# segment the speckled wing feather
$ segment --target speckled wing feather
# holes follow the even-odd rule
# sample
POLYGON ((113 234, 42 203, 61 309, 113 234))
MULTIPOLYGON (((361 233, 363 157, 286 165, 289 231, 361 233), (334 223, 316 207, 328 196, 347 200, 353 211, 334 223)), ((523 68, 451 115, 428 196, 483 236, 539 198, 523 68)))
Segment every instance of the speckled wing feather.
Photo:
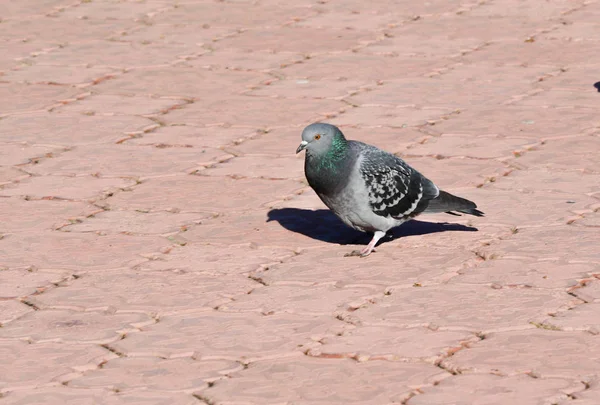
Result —
POLYGON ((368 192, 370 206, 374 213, 381 216, 401 219, 411 217, 425 210, 430 200, 435 198, 439 193, 437 187, 429 180, 412 168, 401 159, 393 155, 365 144, 361 152, 362 158, 359 171, 364 179, 368 192))

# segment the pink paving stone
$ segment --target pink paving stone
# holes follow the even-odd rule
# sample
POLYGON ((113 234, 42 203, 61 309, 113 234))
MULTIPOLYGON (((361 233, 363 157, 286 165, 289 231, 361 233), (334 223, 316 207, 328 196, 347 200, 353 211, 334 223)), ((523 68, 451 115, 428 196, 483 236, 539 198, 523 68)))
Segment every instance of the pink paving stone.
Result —
MULTIPOLYGON (((57 43, 45 42, 41 43, 36 41, 32 42, 25 40, 25 41, 13 38, 9 39, 3 38, 5 39, 0 39, 0 51, 4 56, 0 62, 0 73, 5 73, 23 64, 27 65, 31 65, 33 62, 29 59, 32 54, 50 52, 58 47, 57 43)), ((3 26, 8 23, 3 21, 3 26)))
POLYGON ((287 66, 280 71, 286 78, 327 79, 350 79, 371 82, 394 79, 398 77, 398 72, 402 72, 404 76, 420 76, 430 72, 435 65, 435 60, 412 59, 396 57, 375 58, 368 54, 346 51, 333 54, 317 55, 304 60, 299 63, 287 66), (351 73, 348 68, 352 67, 351 73))
MULTIPOLYGON (((589 210, 592 205, 597 204, 597 200, 592 197, 581 194, 563 194, 550 191, 522 192, 517 193, 505 187, 500 188, 496 185, 509 184, 511 175, 507 177, 497 176, 489 177, 483 187, 469 190, 465 196, 478 204, 479 208, 487 214, 486 218, 477 221, 489 221, 494 223, 507 225, 507 229, 514 227, 518 229, 524 228, 554 225, 564 225, 572 219, 577 211, 589 210), (523 210, 514 210, 515 206, 523 207, 523 210)), ((443 183, 436 181, 439 186, 443 188, 443 183)))
POLYGON ((27 168, 32 173, 40 175, 79 176, 83 174, 110 177, 138 177, 145 178, 186 173, 203 164, 209 164, 231 156, 220 150, 205 148, 184 148, 140 146, 124 144, 113 144, 111 145, 100 145, 80 146, 51 159, 46 159, 39 164, 27 168))
MULTIPOLYGON (((208 46, 202 46, 225 37, 238 34, 238 31, 232 27, 214 26, 207 24, 200 25, 196 22, 190 22, 189 24, 181 23, 174 19, 171 23, 167 23, 171 17, 171 13, 165 14, 158 14, 151 25, 138 25, 135 29, 128 31, 126 36, 121 39, 139 45, 144 45, 155 44, 172 46, 185 45, 191 47, 197 47, 199 53, 194 53, 193 56, 198 56, 209 52, 208 46)), ((194 60, 185 57, 184 60, 194 60)), ((164 49, 168 51, 169 47, 164 49)))
POLYGON ((255 313, 236 314, 210 310, 161 316, 160 322, 147 328, 141 333, 135 333, 120 341, 112 344, 113 347, 129 356, 148 356, 177 357, 194 355, 198 359, 222 359, 250 361, 278 357, 301 357, 303 350, 315 345, 318 340, 335 333, 343 328, 343 324, 332 317, 302 316, 295 314, 278 314, 267 316, 255 313))
POLYGON ((135 181, 130 179, 116 178, 101 178, 88 175, 75 177, 69 176, 42 176, 32 177, 21 182, 9 185, 0 190, 0 196, 25 196, 29 198, 40 199, 44 198, 49 199, 55 198, 73 200, 92 200, 96 198, 100 198, 118 191, 124 188, 135 185, 135 181))
POLYGON ((80 233, 76 234, 57 231, 39 231, 37 232, 18 233, 5 236, 0 242, 0 266, 22 269, 32 266, 42 269, 65 269, 75 271, 126 267, 135 265, 145 261, 144 256, 152 255, 171 244, 168 240, 158 237, 147 236, 113 235, 100 236, 92 233, 80 233))
POLYGON ((568 288, 576 285, 578 279, 587 278, 597 266, 590 263, 569 263, 558 261, 537 261, 520 259, 502 259, 485 261, 472 268, 457 271, 460 274, 452 278, 449 283, 479 284, 510 287, 562 288, 568 288))
POLYGON ((39 84, 23 84, 7 83, 0 83, 0 98, 2 101, 0 105, 1 116, 31 111, 47 109, 58 104, 62 101, 72 99, 83 93, 82 91, 74 88, 61 86, 51 86, 39 84))
POLYGON ((72 146, 107 143, 114 143, 124 138, 126 133, 138 132, 142 133, 143 129, 156 124, 147 118, 132 116, 92 116, 41 112, 33 114, 10 116, 0 120, 0 139, 4 142, 25 142, 32 144, 72 146))
POLYGON ((2 162, 2 166, 13 166, 22 165, 40 160, 44 158, 48 158, 60 155, 62 153, 66 151, 62 148, 43 145, 33 145, 25 143, 0 143, 0 161, 2 162))
POLYGON ((539 321, 542 327, 548 327, 552 329, 557 329, 563 331, 584 331, 597 336, 600 332, 600 322, 596 315, 600 309, 600 302, 589 302, 577 306, 571 310, 558 312, 555 316, 540 318, 539 321))
POLYGON ((61 310, 45 310, 31 312, 8 324, 0 330, 0 339, 18 339, 42 343, 49 342, 54 342, 74 344, 87 344, 91 343, 104 344, 119 340, 123 334, 135 332, 142 326, 154 323, 154 320, 147 315, 139 313, 122 313, 113 314, 106 312, 80 312, 61 310))
POLYGON ((597 91, 589 88, 592 86, 588 86, 584 89, 574 89, 555 87, 519 101, 517 105, 530 106, 540 108, 558 108, 566 106, 589 108, 597 108, 598 102, 597 91))
POLYGON ((559 292, 511 289, 494 289, 489 287, 468 285, 468 287, 456 285, 426 286, 391 288, 391 294, 380 299, 377 304, 357 311, 354 315, 366 325, 394 325, 398 326, 417 325, 433 325, 451 329, 467 329, 473 331, 497 330, 515 325, 526 326, 535 318, 544 315, 558 307, 568 305, 572 297, 559 292), (477 312, 473 313, 473 308, 478 308, 477 312))
POLYGON ((383 288, 379 289, 365 286, 340 288, 332 285, 314 285, 312 286, 271 286, 267 288, 257 288, 247 295, 238 297, 233 301, 219 306, 219 310, 230 312, 258 312, 264 314, 284 313, 314 315, 325 315, 339 311, 353 310, 367 303, 375 297, 383 294, 383 288))
POLYGON ((140 391, 128 393, 117 393, 109 391, 105 389, 80 389, 68 388, 64 386, 54 386, 56 387, 41 388, 32 390, 18 391, 8 393, 3 399, 6 404, 13 405, 35 404, 42 403, 56 405, 60 404, 69 405, 169 405, 175 404, 180 405, 198 405, 198 400, 191 395, 182 393, 154 391, 140 391))
POLYGON ((517 170, 512 172, 509 176, 496 183, 495 187, 505 190, 509 189, 527 193, 536 192, 548 192, 559 193, 569 198, 576 199, 577 195, 592 193, 598 190, 597 184, 600 182, 600 173, 583 173, 576 171, 558 171, 550 169, 536 168, 530 168, 527 170, 517 170))
POLYGON ((328 116, 337 114, 346 108, 346 104, 333 100, 296 100, 288 102, 274 98, 228 95, 216 93, 213 98, 201 100, 178 110, 173 111, 161 118, 168 124, 183 124, 203 126, 214 125, 224 125, 245 128, 266 128, 288 126, 291 121, 297 124, 307 124, 324 119, 328 116), (270 111, 267 116, 263 115, 263 111, 270 111))
POLYGON ((384 126, 389 127, 400 128, 423 125, 430 121, 434 121, 439 120, 451 113, 452 109, 441 109, 437 108, 417 109, 409 107, 399 107, 363 106, 350 109, 343 114, 335 118, 336 125, 352 125, 375 128, 384 126))
POLYGON ((159 114, 174 108, 179 108, 185 104, 183 100, 168 98, 164 98, 140 96, 130 96, 102 94, 96 94, 88 97, 75 103, 60 108, 60 111, 67 113, 79 113, 89 115, 146 115, 159 114))
POLYGON ((461 347, 461 343, 477 341, 477 337, 466 332, 444 331, 434 331, 424 328, 412 328, 406 329, 393 327, 371 326, 359 326, 356 328, 345 331, 339 336, 324 339, 321 346, 311 349, 308 354, 315 357, 343 357, 354 358, 360 361, 370 360, 407 361, 411 362, 422 361, 434 362, 437 358, 461 347))
POLYGON ((82 376, 69 381, 69 386, 80 389, 101 388, 116 390, 123 392, 139 389, 173 392, 178 391, 191 392, 207 388, 209 383, 224 378, 226 374, 240 370, 244 367, 237 362, 224 360, 206 360, 200 361, 190 358, 171 359, 147 358, 129 358, 125 357, 110 360, 100 369, 85 371, 82 376))
POLYGON ((482 159, 486 159, 508 157, 513 157, 513 152, 529 147, 534 144, 531 139, 523 138, 509 138, 497 136, 478 137, 474 139, 473 136, 443 135, 440 137, 434 137, 427 139, 425 143, 418 144, 410 148, 409 154, 445 156, 449 157, 454 156, 460 157, 465 156, 472 158, 482 159))
POLYGON ((8 3, 3 6, 3 12, 12 19, 27 17, 32 16, 32 11, 38 14, 42 15, 68 5, 70 2, 63 0, 45 0, 41 1, 33 0, 26 0, 19 2, 10 4, 8 3))
POLYGON ((119 72, 109 68, 97 68, 84 65, 76 66, 58 66, 37 64, 32 66, 22 66, 7 73, 4 78, 10 82, 23 83, 62 85, 76 85, 91 84, 95 81, 119 72))
POLYGON ((275 157, 260 155, 261 149, 256 150, 257 155, 244 156, 234 158, 219 164, 214 165, 202 172, 203 175, 210 176, 227 176, 268 179, 277 180, 287 179, 301 181, 304 179, 303 168, 303 160, 299 157, 275 157))
POLYGON ((289 79, 282 79, 265 86, 249 91, 247 95, 273 97, 291 99, 301 98, 316 99, 341 99, 377 86, 375 83, 363 82, 350 79, 338 80, 289 79))
POLYGON ((263 201, 249 198, 246 190, 251 190, 265 200, 274 200, 291 194, 302 186, 298 183, 290 180, 239 179, 235 180, 227 177, 218 177, 185 175, 151 179, 136 186, 132 192, 119 193, 105 201, 112 207, 123 209, 135 209, 155 211, 175 208, 185 212, 220 212, 237 211, 245 209, 257 209, 263 201), (218 204, 214 203, 215 192, 223 200, 218 204))
POLYGON ((230 146, 228 146, 225 150, 238 156, 243 155, 261 155, 268 160, 272 159, 272 156, 286 156, 292 163, 294 159, 289 159, 291 156, 303 160, 304 156, 300 154, 295 153, 297 147, 301 139, 302 125, 288 128, 280 128, 264 133, 256 133, 246 139, 242 142, 236 142, 230 146))
MULTIPOLYGON (((202 275, 225 277, 236 275, 244 275, 264 265, 270 265, 295 255, 291 249, 278 248, 262 244, 237 244, 232 242, 224 244, 206 244, 188 243, 184 246, 175 246, 168 253, 158 257, 159 260, 154 260, 140 264, 137 268, 144 271, 166 271, 178 273, 198 273, 202 275)), ((227 294, 224 290, 222 294, 227 294)))
POLYGON ((421 394, 410 399, 406 404, 411 405, 484 405, 516 403, 557 403, 561 401, 570 400, 569 395, 584 389, 584 385, 567 379, 553 378, 533 379, 529 376, 519 375, 507 377, 490 374, 468 374, 456 376, 442 380, 439 385, 424 388, 421 394))
POLYGON ((69 273, 65 271, 59 271, 51 272, 32 269, 26 270, 4 270, 0 271, 0 295, 1 299, 24 297, 46 289, 54 287, 54 285, 63 281, 69 277, 69 273))
POLYGON ((75 65, 88 64, 94 67, 108 67, 116 69, 128 69, 152 66, 158 66, 185 60, 188 56, 204 52, 200 46, 196 45, 189 46, 180 44, 147 44, 130 42, 98 40, 94 40, 82 42, 75 42, 65 47, 42 56, 38 58, 40 64, 75 65))
POLYGON ((341 48, 346 49, 355 47, 376 40, 377 34, 364 30, 338 30, 329 28, 316 30, 308 27, 285 26, 283 27, 272 27, 249 30, 241 35, 223 39, 218 45, 229 48, 247 49, 251 47, 257 50, 266 50, 310 53, 331 52, 341 48))
POLYGON ((107 2, 109 3, 91 1, 82 3, 75 7, 71 7, 60 13, 61 17, 70 18, 80 18, 85 16, 92 20, 130 20, 134 21, 158 14, 165 9, 167 11, 172 8, 163 2, 146 1, 107 2))
POLYGON ((56 229, 73 221, 80 220, 99 211, 99 208, 88 203, 57 200, 26 200, 16 197, 9 198, 0 198, 0 211, 6 216, 3 218, 1 230, 5 232, 12 232, 35 231, 56 229))
POLYGON ((151 94, 176 97, 187 97, 202 100, 209 98, 211 94, 220 93, 226 87, 231 95, 249 90, 263 82, 273 78, 263 73, 232 71, 228 70, 222 71, 216 71, 204 69, 191 68, 184 66, 164 66, 162 67, 134 70, 123 75, 99 84, 96 88, 104 94, 118 94, 129 95, 134 94, 138 95, 151 94), (161 79, 166 75, 173 75, 173 80, 165 81, 161 79))
POLYGON ((517 162, 531 168, 544 168, 550 171, 567 170, 574 170, 586 172, 600 172, 600 166, 591 151, 600 150, 600 135, 584 135, 563 139, 551 139, 546 141, 538 150, 544 149, 544 154, 536 153, 529 153, 517 162), (573 166, 573 159, 577 160, 577 167, 573 166))
POLYGON ((0 187, 6 184, 13 182, 18 182, 23 180, 29 177, 27 173, 20 169, 12 167, 0 167, 0 187))
MULTIPOLYGON (((429 247, 426 258, 414 258, 418 247, 411 246, 413 237, 408 237, 381 245, 376 253, 370 258, 367 268, 364 263, 355 261, 350 258, 344 258, 343 255, 356 248, 356 246, 337 246, 333 244, 328 244, 316 251, 308 250, 282 263, 255 270, 251 275, 270 285, 310 285, 316 282, 324 284, 333 284, 339 287, 346 286, 388 286, 402 284, 410 287, 415 283, 426 284, 429 280, 443 278, 445 274, 452 273, 453 268, 459 267, 473 255, 470 251, 453 247, 445 250, 429 247), (315 261, 321 264, 329 270, 323 271, 322 266, 314 266, 315 261)), ((366 243, 369 238, 365 235, 366 243)))
POLYGON ((182 231, 190 226, 202 223, 204 219, 211 217, 211 213, 186 213, 164 212, 117 211, 105 211, 96 214, 92 217, 89 217, 81 222, 76 222, 60 229, 67 232, 90 232, 113 233, 142 234, 164 234, 182 231))
POLYGON ((0 341, 0 353, 6 363, 11 365, 10 369, 0 370, 0 391, 12 391, 16 389, 33 388, 59 381, 61 376, 74 372, 75 369, 96 368, 100 363, 117 356, 98 345, 80 345, 76 346, 59 343, 40 343, 32 344, 17 340, 10 341, 0 341))
POLYGON ((272 405, 284 403, 323 405, 328 404, 373 404, 398 403, 406 399, 413 388, 429 385, 444 377, 444 373, 432 366, 421 363, 413 364, 409 363, 376 361, 358 363, 348 359, 316 359, 302 357, 293 359, 268 361, 251 364, 249 368, 230 379, 216 382, 214 387, 199 394, 216 404, 259 404, 272 405), (264 382, 256 385, 257 379, 264 382))
POLYGON ((490 334, 486 339, 478 343, 467 350, 463 350, 442 362, 445 367, 450 370, 459 370, 463 372, 491 372, 510 375, 530 372, 540 377, 558 377, 585 380, 598 375, 598 341, 597 337, 587 333, 554 331, 534 328, 522 331, 514 331, 490 334))
POLYGON ((68 308, 76 310, 102 310, 115 309, 119 311, 142 311, 148 313, 172 313, 213 307, 249 293, 260 285, 242 275, 225 276, 221 275, 208 275, 182 271, 166 271, 158 272, 117 270, 83 274, 78 279, 62 284, 60 287, 31 298, 32 302, 41 308, 68 308))
POLYGON ((0 324, 4 327, 6 327, 8 323, 17 319, 29 313, 34 311, 32 308, 26 305, 15 299, 11 300, 0 300, 0 324))
POLYGON ((183 148, 187 147, 202 148, 217 148, 241 142, 247 138, 255 135, 257 131, 247 128, 200 127, 188 125, 174 125, 172 126, 163 126, 151 131, 126 141, 126 145, 150 145, 161 148, 166 147, 183 148))
MULTIPOLYGON (((291 66, 305 59, 305 56, 297 52, 282 52, 264 51, 242 50, 220 48, 204 54, 199 58, 186 61, 186 66, 191 66, 195 68, 220 69, 224 69, 236 71, 249 71, 268 72, 277 71, 281 73, 280 69, 286 67, 291 66)), ((194 31, 197 32, 197 28, 193 27, 194 31)))
POLYGON ((502 251, 505 258, 523 258, 551 260, 563 259, 574 263, 589 262, 598 263, 600 259, 600 253, 597 248, 598 237, 597 231, 592 228, 583 228, 566 225, 523 229, 514 237, 499 241, 491 246, 497 251, 502 251), (571 244, 564 241, 578 241, 571 244))

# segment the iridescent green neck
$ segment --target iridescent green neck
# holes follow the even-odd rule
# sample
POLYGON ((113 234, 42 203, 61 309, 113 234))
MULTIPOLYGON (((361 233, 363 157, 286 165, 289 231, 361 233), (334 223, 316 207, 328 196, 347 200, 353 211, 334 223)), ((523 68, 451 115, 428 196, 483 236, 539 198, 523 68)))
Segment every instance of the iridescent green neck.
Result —
POLYGON ((340 134, 335 136, 332 142, 331 146, 326 154, 320 158, 317 165, 319 170, 324 169, 330 170, 336 172, 339 167, 339 162, 346 157, 348 144, 346 139, 340 134))

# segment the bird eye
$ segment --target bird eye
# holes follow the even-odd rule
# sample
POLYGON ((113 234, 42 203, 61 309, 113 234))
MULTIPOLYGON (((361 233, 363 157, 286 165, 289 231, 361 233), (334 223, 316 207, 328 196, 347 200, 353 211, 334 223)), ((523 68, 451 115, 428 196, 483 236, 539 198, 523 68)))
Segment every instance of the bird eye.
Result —
POLYGON ((320 134, 316 134, 314 137, 315 140, 319 140, 321 137, 321 135, 320 134))

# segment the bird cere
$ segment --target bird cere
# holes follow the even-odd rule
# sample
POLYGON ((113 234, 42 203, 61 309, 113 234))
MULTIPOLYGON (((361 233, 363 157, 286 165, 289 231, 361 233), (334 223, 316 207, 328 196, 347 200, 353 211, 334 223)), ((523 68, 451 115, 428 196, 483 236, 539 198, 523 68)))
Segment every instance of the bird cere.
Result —
POLYGON ((391 229, 398 226, 422 213, 462 213, 478 216, 484 215, 473 202, 441 190, 433 183, 399 157, 370 145, 357 141, 347 140, 338 127, 324 123, 315 123, 306 127, 302 133, 302 140, 295 153, 305 150, 305 174, 309 184, 326 206, 334 212, 346 225, 363 232, 374 232, 373 237, 368 245, 360 251, 356 250, 346 255, 366 257, 373 252, 378 241, 391 229))

